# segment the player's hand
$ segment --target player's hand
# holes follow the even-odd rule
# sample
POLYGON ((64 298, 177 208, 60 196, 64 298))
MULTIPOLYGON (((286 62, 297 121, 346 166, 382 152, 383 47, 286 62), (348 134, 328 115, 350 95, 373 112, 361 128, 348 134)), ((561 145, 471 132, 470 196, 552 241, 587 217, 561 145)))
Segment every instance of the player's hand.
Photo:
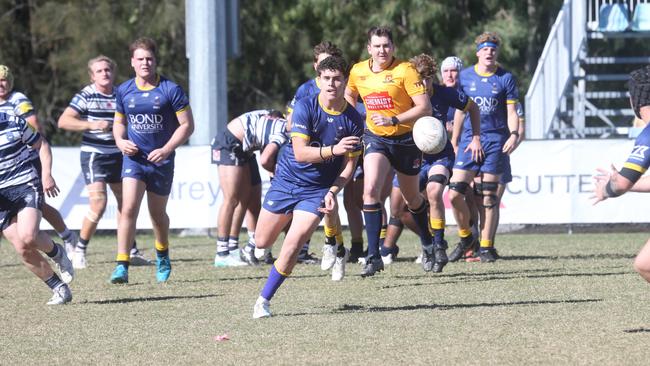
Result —
POLYGON ((153 163, 162 163, 171 153, 171 151, 167 151, 167 149, 161 148, 160 148, 152 151, 151 151, 147 157, 147 160, 153 163))
POLYGON ((511 134, 504 144, 502 151, 506 154, 510 154, 515 150, 517 146, 517 142, 518 138, 513 134, 511 134))
POLYGON ((480 139, 478 136, 474 136, 464 151, 465 152, 471 151, 472 155, 472 159, 476 162, 481 162, 484 158, 484 152, 481 144, 480 139))
POLYGON ((115 141, 117 146, 124 155, 132 156, 138 153, 139 149, 138 148, 132 141, 125 139, 120 139, 115 141))
POLYGON ((356 136, 345 136, 333 147, 332 151, 336 156, 340 156, 352 151, 359 150, 360 138, 356 136))
POLYGON ((42 180, 43 190, 47 196, 48 197, 57 197, 60 192, 60 190, 55 181, 53 177, 49 174, 44 174, 42 180))
POLYGON ((391 126, 393 125, 391 117, 376 113, 371 114, 371 118, 373 122, 376 126, 391 126))
POLYGON ((601 168, 597 168, 598 174, 593 176, 594 182, 594 194, 589 198, 593 200, 593 205, 594 205, 609 198, 606 192, 606 186, 610 181, 617 182, 619 175, 618 171, 612 163, 611 167, 611 171, 601 168))
POLYGON ((338 202, 335 195, 330 191, 328 191, 323 199, 323 201, 321 206, 318 211, 325 214, 329 214, 333 212, 338 212, 338 202))
POLYGON ((95 130, 109 131, 112 125, 112 123, 108 121, 104 120, 98 120, 93 122, 93 126, 95 130))

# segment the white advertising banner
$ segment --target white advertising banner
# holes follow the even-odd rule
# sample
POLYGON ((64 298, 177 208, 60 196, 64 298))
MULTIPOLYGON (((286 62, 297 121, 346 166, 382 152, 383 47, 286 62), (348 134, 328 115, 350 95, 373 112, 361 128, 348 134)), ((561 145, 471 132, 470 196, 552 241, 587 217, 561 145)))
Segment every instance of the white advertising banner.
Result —
MULTIPOLYGON (((621 223, 650 222, 650 214, 645 214, 650 194, 632 193, 593 206, 590 199, 593 189, 593 177, 598 167, 607 168, 613 163, 619 168, 632 150, 633 140, 562 140, 558 141, 525 141, 511 157, 513 180, 509 185, 501 203, 501 223, 506 224, 621 223)), ((172 228, 215 228, 218 209, 222 199, 216 167, 210 163, 210 146, 179 147, 176 156, 174 181, 167 208, 172 228)), ((78 148, 54 148, 54 176, 61 191, 58 197, 46 201, 59 210, 68 226, 73 229, 79 229, 88 209, 88 196, 80 169, 78 148)), ((105 214, 99 225, 99 229, 115 229, 117 208, 115 197, 109 194, 109 203, 105 214)), ((137 227, 141 229, 151 228, 145 197, 138 218, 137 227)), ((453 215, 445 192, 445 203, 447 207, 447 223, 454 224, 453 215)), ((260 167, 263 181, 263 193, 268 188, 269 182, 268 174, 260 167)), ((341 222, 347 225, 347 218, 340 202, 341 222)), ((50 229, 49 225, 43 220, 42 228, 50 229)))

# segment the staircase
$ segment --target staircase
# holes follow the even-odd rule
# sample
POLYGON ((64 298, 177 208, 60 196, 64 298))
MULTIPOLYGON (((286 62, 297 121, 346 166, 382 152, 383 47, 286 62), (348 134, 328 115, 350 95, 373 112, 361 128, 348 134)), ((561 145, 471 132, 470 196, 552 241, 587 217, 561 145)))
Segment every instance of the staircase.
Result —
POLYGON ((633 136, 635 131, 632 127, 634 114, 630 107, 626 84, 630 71, 650 63, 650 49, 641 42, 650 37, 650 26, 647 31, 642 21, 629 24, 632 19, 641 20, 645 10, 650 11, 650 0, 629 0, 625 1, 599 0, 566 0, 550 33, 526 97, 527 138, 534 139, 616 138, 633 136))

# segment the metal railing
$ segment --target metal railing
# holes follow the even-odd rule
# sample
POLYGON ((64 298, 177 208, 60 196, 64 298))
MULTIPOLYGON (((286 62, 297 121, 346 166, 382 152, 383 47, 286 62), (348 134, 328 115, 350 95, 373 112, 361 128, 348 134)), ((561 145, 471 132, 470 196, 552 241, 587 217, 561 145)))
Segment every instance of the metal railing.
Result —
POLYGON ((551 30, 529 88, 525 98, 526 102, 526 137, 532 139, 541 139, 548 138, 550 129, 557 118, 562 97, 566 89, 571 83, 574 74, 577 70, 580 52, 586 39, 586 30, 587 0, 565 0, 556 20, 551 30))

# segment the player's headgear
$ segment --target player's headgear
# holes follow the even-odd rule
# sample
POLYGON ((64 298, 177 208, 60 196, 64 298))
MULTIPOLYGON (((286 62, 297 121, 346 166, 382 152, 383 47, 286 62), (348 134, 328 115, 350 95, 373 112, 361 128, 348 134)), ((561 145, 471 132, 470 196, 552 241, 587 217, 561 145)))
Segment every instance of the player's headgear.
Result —
POLYGON ((632 107, 637 117, 640 118, 640 108, 646 106, 650 105, 650 65, 631 72, 628 84, 632 107))
POLYGON ((8 88, 9 90, 13 89, 13 86, 14 78, 10 68, 4 65, 0 65, 0 78, 5 78, 8 82, 8 88))
POLYGON ((440 69, 441 73, 445 70, 452 69, 456 69, 460 72, 463 68, 463 63, 461 59, 455 56, 449 56, 442 61, 440 69))

